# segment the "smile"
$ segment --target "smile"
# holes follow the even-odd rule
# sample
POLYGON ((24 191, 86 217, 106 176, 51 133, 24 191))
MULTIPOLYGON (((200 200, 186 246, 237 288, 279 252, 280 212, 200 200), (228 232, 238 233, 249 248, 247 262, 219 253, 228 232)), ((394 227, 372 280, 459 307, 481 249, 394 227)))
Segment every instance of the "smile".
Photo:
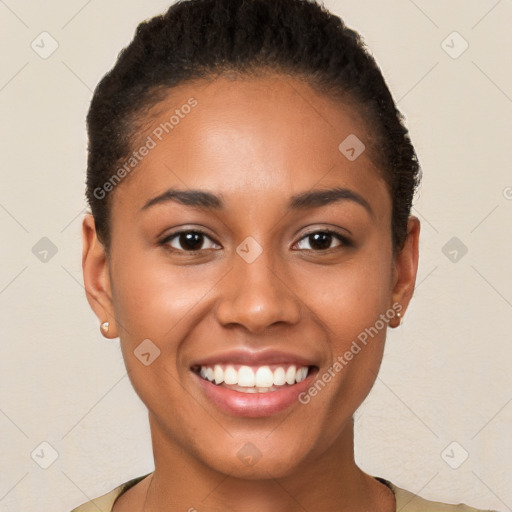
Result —
POLYGON ((192 369, 201 376, 201 378, 217 385, 244 393, 266 393, 276 391, 284 387, 288 387, 301 382, 307 378, 311 368, 310 366, 299 366, 294 364, 280 365, 274 365, 252 366, 232 364, 216 364, 207 366, 197 366, 192 369))
POLYGON ((202 396, 210 406, 228 415, 249 418, 267 417, 281 413, 299 403, 298 396, 308 389, 319 370, 318 356, 310 354, 301 354, 275 350, 252 351, 243 347, 225 352, 217 352, 199 360, 193 361, 190 367, 194 385, 198 387, 198 396, 202 396))

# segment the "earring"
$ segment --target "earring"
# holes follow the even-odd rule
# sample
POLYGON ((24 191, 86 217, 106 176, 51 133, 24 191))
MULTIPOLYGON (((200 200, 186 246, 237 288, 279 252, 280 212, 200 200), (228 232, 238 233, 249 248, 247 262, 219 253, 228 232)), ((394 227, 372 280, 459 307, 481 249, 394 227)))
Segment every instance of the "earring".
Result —
POLYGON ((105 337, 108 334, 109 328, 110 325, 108 321, 104 322, 103 322, 100 327, 102 333, 105 337))
POLYGON ((402 325, 403 318, 400 312, 397 312, 397 316, 399 319, 399 324, 395 327, 398 327, 402 325))

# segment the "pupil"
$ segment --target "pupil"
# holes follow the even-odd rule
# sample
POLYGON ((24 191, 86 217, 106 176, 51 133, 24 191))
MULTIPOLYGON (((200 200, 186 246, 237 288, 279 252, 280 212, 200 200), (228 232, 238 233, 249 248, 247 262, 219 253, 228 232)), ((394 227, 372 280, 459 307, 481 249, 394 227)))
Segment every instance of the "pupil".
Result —
POLYGON ((316 233, 311 235, 310 236, 310 244, 314 249, 323 250, 330 248, 332 239, 332 235, 328 233, 316 233))
POLYGON ((202 244, 202 235, 199 233, 182 233, 180 236, 180 244, 184 247, 193 250, 201 249, 200 248, 202 244))

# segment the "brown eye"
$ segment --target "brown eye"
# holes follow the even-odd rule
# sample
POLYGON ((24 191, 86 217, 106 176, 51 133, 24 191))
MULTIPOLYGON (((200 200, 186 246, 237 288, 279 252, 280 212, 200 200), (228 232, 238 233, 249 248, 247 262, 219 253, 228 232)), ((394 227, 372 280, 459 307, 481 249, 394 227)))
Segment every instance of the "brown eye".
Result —
POLYGON ((345 245, 351 245, 350 241, 342 235, 336 232, 328 230, 323 230, 310 233, 302 238, 298 243, 299 249, 318 251, 323 251, 345 245), (332 245, 334 241, 336 245, 332 245))
POLYGON ((166 245, 177 251, 192 252, 208 249, 218 248, 217 246, 209 236, 200 231, 188 230, 190 231, 183 231, 175 233, 165 238, 161 243, 162 245, 166 245))

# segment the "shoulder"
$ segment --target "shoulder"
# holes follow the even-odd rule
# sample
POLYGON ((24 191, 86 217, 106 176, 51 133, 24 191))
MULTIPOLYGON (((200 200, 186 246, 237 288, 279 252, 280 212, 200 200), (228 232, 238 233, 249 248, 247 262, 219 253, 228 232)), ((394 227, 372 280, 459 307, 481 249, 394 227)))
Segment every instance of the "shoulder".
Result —
POLYGON ((386 483, 391 489, 395 495, 396 505, 396 510, 402 512, 492 512, 494 511, 477 509, 461 503, 457 504, 449 504, 436 501, 427 500, 409 491, 398 487, 389 481, 385 480, 386 483))
POLYGON ((149 475, 144 475, 128 481, 118 486, 109 492, 101 496, 91 500, 73 509, 71 512, 111 512, 113 506, 115 501, 118 497, 143 479, 149 475))

